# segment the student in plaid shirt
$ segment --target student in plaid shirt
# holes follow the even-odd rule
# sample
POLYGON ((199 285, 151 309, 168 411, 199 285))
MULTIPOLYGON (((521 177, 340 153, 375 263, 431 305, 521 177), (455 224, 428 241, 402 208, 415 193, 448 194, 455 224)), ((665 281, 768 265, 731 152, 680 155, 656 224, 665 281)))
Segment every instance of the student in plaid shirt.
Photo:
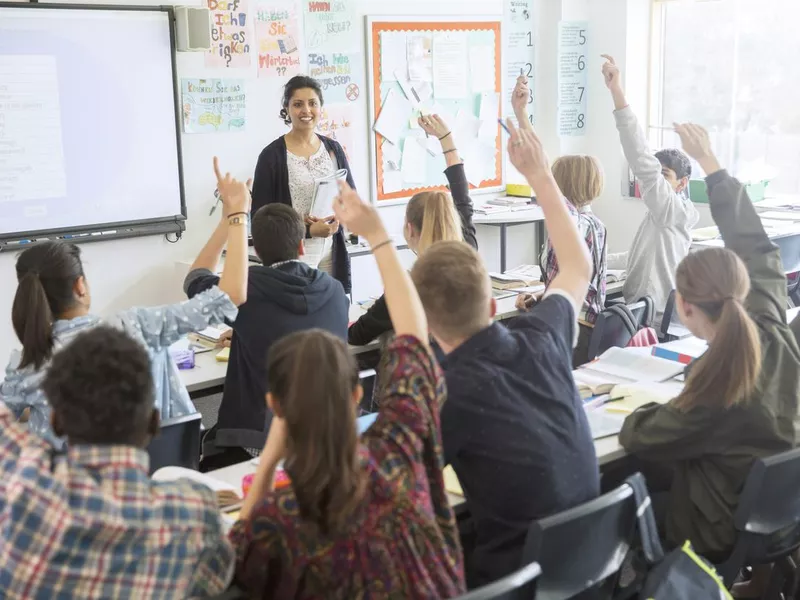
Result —
POLYGON ((158 430, 159 416, 153 406, 150 362, 146 349, 122 331, 102 325, 81 334, 54 356, 42 385, 52 408, 53 431, 68 438, 68 450, 61 455, 44 440, 18 424, 6 406, 0 402, 0 596, 9 599, 116 598, 163 599, 202 597, 223 592, 232 576, 234 552, 223 531, 214 495, 209 489, 190 481, 155 483, 149 478, 146 445, 158 430))

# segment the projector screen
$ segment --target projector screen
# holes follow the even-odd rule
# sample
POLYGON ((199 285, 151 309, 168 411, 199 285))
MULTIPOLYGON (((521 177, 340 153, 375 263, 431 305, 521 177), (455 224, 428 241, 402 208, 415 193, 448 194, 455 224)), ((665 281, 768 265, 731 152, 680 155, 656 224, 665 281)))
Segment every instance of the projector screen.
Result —
POLYGON ((33 239, 44 234, 111 235, 134 235, 162 222, 169 231, 182 231, 186 213, 182 187, 171 9, 95 9, 88 6, 0 5, 0 239, 10 240, 24 235, 33 239))

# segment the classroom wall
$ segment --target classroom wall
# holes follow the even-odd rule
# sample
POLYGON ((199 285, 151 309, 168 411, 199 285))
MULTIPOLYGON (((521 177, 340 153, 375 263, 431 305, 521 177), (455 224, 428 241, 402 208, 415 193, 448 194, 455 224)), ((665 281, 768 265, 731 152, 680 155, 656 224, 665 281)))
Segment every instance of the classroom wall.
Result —
MULTIPOLYGON (((538 39, 535 119, 550 157, 566 152, 581 152, 597 154, 606 168, 607 186, 596 208, 609 229, 611 251, 627 249, 638 222, 637 201, 623 200, 620 195, 621 157, 611 114, 611 104, 599 74, 602 51, 624 56, 649 33, 649 17, 633 9, 651 4, 644 0, 538 0, 538 39), (589 117, 586 137, 560 141, 555 130, 557 21, 562 17, 570 19, 589 19, 594 42, 590 59, 589 117), (639 28, 632 31, 628 20, 638 21, 639 28)), ((182 299, 181 282, 187 266, 179 263, 191 260, 215 225, 217 216, 208 217, 214 184, 210 160, 217 153, 224 167, 244 179, 252 173, 260 149, 285 130, 278 119, 280 84, 256 79, 255 68, 226 73, 204 68, 202 54, 178 53, 178 77, 246 77, 248 81, 248 125, 245 133, 198 134, 183 137, 183 153, 188 213, 187 231, 176 245, 154 237, 82 245, 95 313, 106 315, 133 305, 172 302, 182 299)), ((482 15, 502 17, 502 0, 410 0, 399 5, 391 0, 359 0, 358 15, 482 15)), ((4 360, 11 348, 18 345, 9 320, 15 287, 14 254, 0 255, 0 275, 6 283, 0 297, 0 360, 4 360)), ((508 266, 536 261, 531 225, 510 228, 508 266)), ((358 299, 380 292, 376 269, 369 258, 354 261, 354 282, 358 299)), ((365 95, 358 102, 365 121, 361 124, 365 150, 351 157, 357 187, 368 191, 369 171, 365 95)), ((499 268, 499 233, 496 228, 478 227, 478 238, 482 254, 490 269, 499 268)), ((381 207, 383 217, 391 233, 402 232, 404 206, 381 207)), ((80 3, 107 4, 124 2, 84 0, 80 3)), ((137 4, 164 4, 159 0, 137 0, 137 4)), ((633 53, 644 54, 648 46, 640 44, 633 53)), ((639 77, 640 88, 646 91, 646 81, 639 77)), ((629 73, 629 88, 637 78, 629 73)), ((410 263, 413 258, 406 251, 405 262, 410 263)), ((637 110, 645 109, 644 100, 637 110)))

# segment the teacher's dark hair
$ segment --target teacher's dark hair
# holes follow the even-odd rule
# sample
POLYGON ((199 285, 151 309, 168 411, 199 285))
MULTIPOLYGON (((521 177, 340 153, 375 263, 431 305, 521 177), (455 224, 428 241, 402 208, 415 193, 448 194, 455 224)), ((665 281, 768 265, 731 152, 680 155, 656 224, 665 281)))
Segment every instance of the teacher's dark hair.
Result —
POLYGON ((280 112, 280 116, 286 125, 291 125, 291 120, 288 111, 289 104, 293 95, 297 90, 304 89, 311 89, 315 92, 319 99, 320 105, 324 105, 324 101, 321 86, 314 78, 303 75, 298 75, 291 78, 284 87, 284 91, 282 101, 282 108, 280 112))
POLYGON ((18 284, 12 307, 12 323, 16 334, 23 346, 20 369, 32 364, 37 369, 52 356, 53 344, 52 326, 54 319, 74 306, 75 302, 74 286, 77 280, 84 275, 79 249, 76 245, 60 242, 45 242, 27 249, 19 255, 16 265, 18 284))

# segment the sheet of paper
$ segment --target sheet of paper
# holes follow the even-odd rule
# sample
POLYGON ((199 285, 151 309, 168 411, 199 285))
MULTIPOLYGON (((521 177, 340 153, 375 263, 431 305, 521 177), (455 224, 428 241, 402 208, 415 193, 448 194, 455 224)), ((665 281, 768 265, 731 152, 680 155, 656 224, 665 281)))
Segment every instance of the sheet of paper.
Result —
POLYGON ((463 156, 465 172, 469 183, 477 187, 483 181, 491 179, 494 174, 496 161, 496 148, 485 143, 479 140, 473 140, 468 146, 463 156))
POLYGON ((284 77, 289 78, 302 73, 301 56, 298 46, 300 39, 299 21, 296 3, 289 0, 270 0, 257 5, 255 15, 255 28, 257 51, 258 77, 284 77))
POLYGON ((241 42, 251 37, 249 0, 238 0, 234 2, 220 2, 216 0, 207 0, 207 7, 210 12, 211 37, 213 41, 210 48, 205 55, 205 66, 215 68, 226 68, 249 67, 251 63, 251 44, 241 42))
POLYGON ((338 181, 346 179, 346 170, 341 170, 336 174, 336 178, 322 180, 317 182, 315 186, 315 195, 313 201, 313 206, 309 215, 319 218, 326 218, 333 215, 333 204, 335 199, 339 193, 338 181))
POLYGON ((558 84, 558 118, 559 134, 563 136, 580 136, 585 135, 586 128, 587 86, 587 71, 586 66, 588 42, 588 25, 586 21, 561 21, 559 25, 558 84))
POLYGON ((461 99, 468 95, 468 55, 467 36, 462 32, 442 32, 435 35, 433 45, 433 80, 434 94, 437 99, 461 99))
POLYGON ((403 77, 402 73, 398 69, 395 72, 395 77, 407 100, 408 100, 412 107, 416 107, 416 102, 411 83, 407 78, 403 77))
POLYGON ((424 184, 426 176, 426 162, 428 154, 424 146, 424 140, 412 137, 407 137, 404 141, 403 147, 401 171, 404 183, 424 184))
POLYGON ((468 143, 475 138, 477 138, 481 127, 481 121, 471 113, 461 108, 457 114, 453 128, 454 136, 458 143, 463 144, 468 143))
POLYGON ((490 46, 471 46, 469 50, 471 84, 471 89, 473 93, 486 92, 491 92, 495 90, 495 65, 494 48, 490 46))
POLYGON ((435 114, 439 116, 446 124, 452 128, 454 128, 456 123, 456 118, 451 112, 438 103, 435 103, 428 107, 420 108, 420 115, 430 115, 435 114))
POLYGON ((389 194, 397 192, 405 189, 402 173, 399 171, 384 171, 383 176, 383 194, 389 194))
POLYGON ((433 88, 429 82, 424 81, 422 82, 415 82, 412 87, 412 95, 417 104, 421 104, 425 102, 433 96, 433 88))
POLYGON ((380 114, 373 127, 373 129, 391 143, 396 145, 400 139, 400 135, 404 126, 408 121, 413 108, 410 103, 393 89, 390 89, 382 105, 380 114))
POLYGON ((627 379, 631 382, 660 382, 671 378, 683 372, 684 365, 671 361, 639 353, 634 349, 611 348, 600 356, 598 360, 589 364, 585 368, 591 371, 602 373, 627 379))
POLYGON ((153 473, 152 478, 155 481, 165 482, 174 481, 181 479, 187 479, 203 485, 216 492, 225 491, 232 491, 241 497, 241 491, 230 484, 203 473, 182 467, 174 466, 168 466, 159 469, 153 473))
POLYGON ((479 133, 479 137, 483 140, 494 143, 498 134, 499 126, 497 121, 500 116, 499 112, 500 100, 500 94, 493 92, 482 92, 480 99, 480 106, 479 119, 481 123, 479 133))
POLYGON ((385 31, 380 33, 381 80, 385 82, 408 79, 408 66, 406 50, 407 36, 407 32, 391 32, 385 31))
POLYGON ((400 167, 402 155, 398 146, 385 142, 382 144, 382 153, 384 164, 384 170, 400 171, 400 167))
POLYGON ((183 133, 202 133, 244 130, 246 122, 246 104, 245 83, 244 79, 181 79, 183 114, 183 133))
POLYGON ((413 82, 420 81, 433 81, 432 53, 432 39, 430 35, 426 34, 408 34, 406 47, 408 66, 408 72, 409 80, 413 82))

